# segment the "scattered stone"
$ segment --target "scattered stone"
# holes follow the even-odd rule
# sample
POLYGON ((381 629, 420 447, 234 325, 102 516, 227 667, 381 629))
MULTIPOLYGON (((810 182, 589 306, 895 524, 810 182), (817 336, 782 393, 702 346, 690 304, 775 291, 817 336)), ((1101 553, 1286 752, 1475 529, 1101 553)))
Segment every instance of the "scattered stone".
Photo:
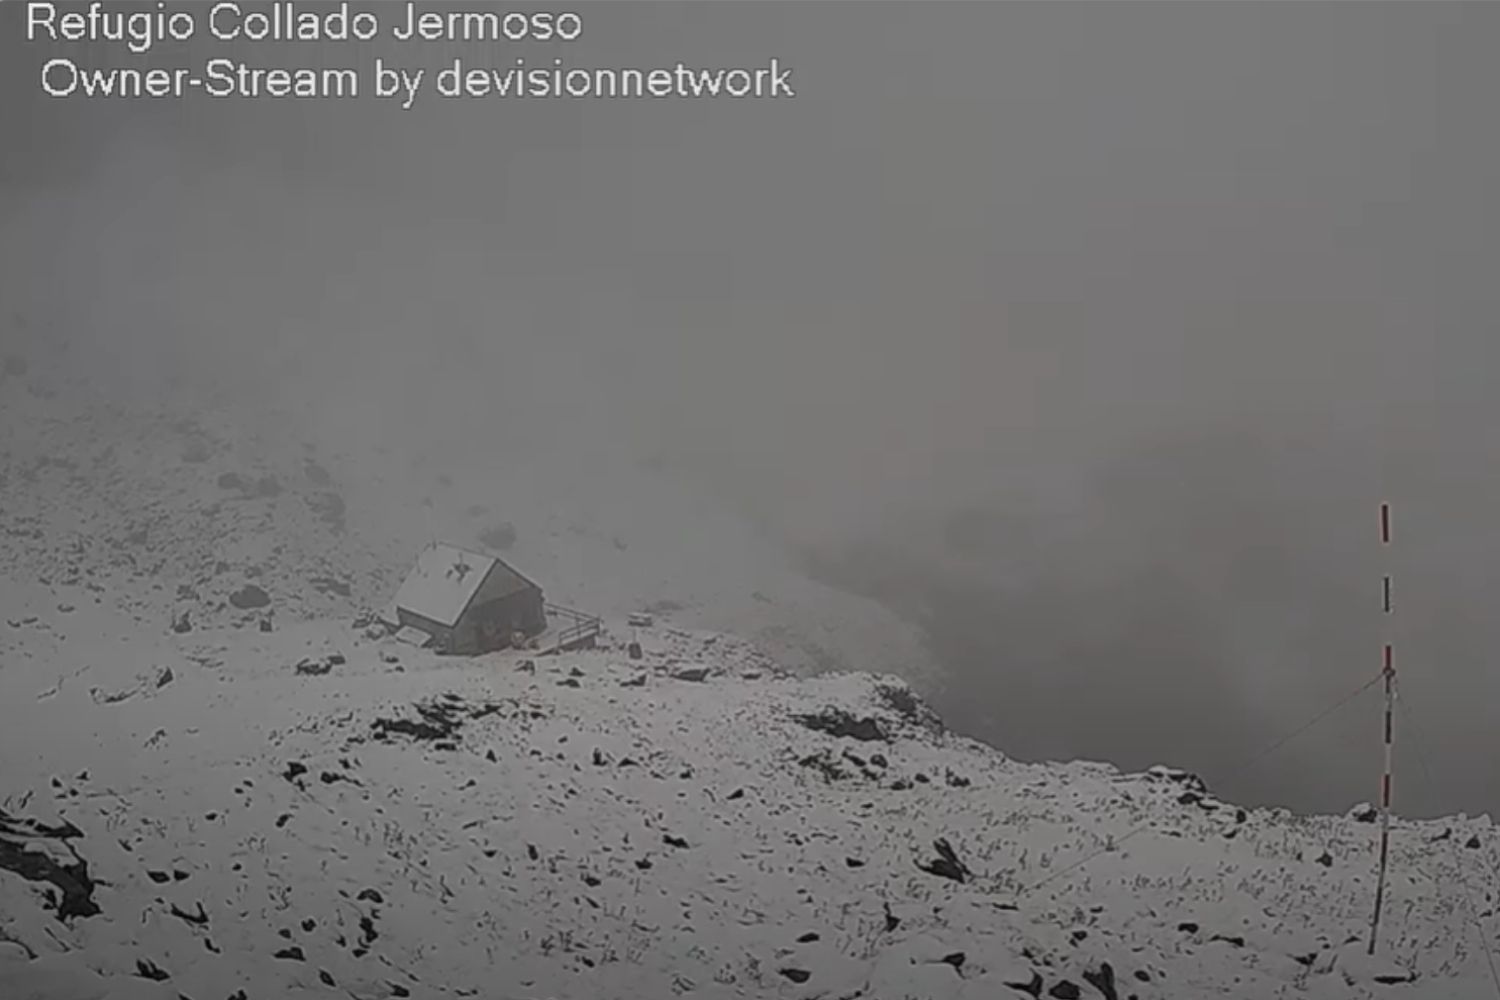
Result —
POLYGON ((164 981, 170 978, 170 974, 156 966, 151 960, 137 960, 135 975, 140 978, 156 981, 164 981))
POLYGON ((945 838, 938 838, 934 843, 934 848, 938 855, 936 860, 926 863, 918 863, 919 869, 934 875, 950 879, 961 883, 965 882, 972 876, 972 872, 960 861, 951 845, 945 838))
POLYGON ((506 551, 512 548, 517 540, 516 528, 509 522, 501 522, 486 529, 479 534, 479 541, 488 548, 501 551, 506 551))
POLYGON ((807 982, 811 977, 811 973, 805 970, 794 968, 784 968, 779 970, 780 974, 787 979, 792 982, 799 985, 807 982))
POLYGON ((353 592, 351 586, 348 582, 332 577, 320 576, 308 579, 309 585, 320 594, 327 595, 335 595, 340 597, 349 598, 353 592))
POLYGON ((1013 990, 1019 991, 1035 998, 1041 998, 1044 981, 1039 973, 1033 972, 1033 978, 1027 983, 1006 982, 1004 985, 1013 990))
POLYGON ((230 604, 238 610, 252 610, 266 607, 271 604, 271 598, 265 590, 255 584, 247 584, 240 589, 231 594, 228 599, 230 604))
POLYGON ((331 657, 320 659, 307 657, 298 661, 294 666, 294 673, 303 676, 321 676, 329 674, 335 664, 331 657))
POLYGON ((275 952, 273 957, 283 960, 305 961, 305 955, 302 949, 298 946, 292 946, 275 952))
POLYGON ((1105 1000, 1120 1000, 1116 985, 1115 973, 1109 962, 1102 962, 1098 971, 1087 971, 1083 972, 1083 978, 1099 992, 1105 1000))
POLYGON ((793 716, 794 721, 811 730, 822 732, 837 738, 851 738, 862 741, 889 741, 876 719, 868 717, 859 720, 842 709, 827 708, 818 713, 793 716))
POLYGON ((82 831, 68 821, 54 827, 38 821, 16 818, 0 809, 0 870, 8 871, 27 881, 48 883, 57 888, 59 894, 49 905, 59 922, 66 923, 74 918, 96 916, 102 911, 92 898, 95 886, 86 861, 80 857, 69 841, 83 837, 82 831), (60 864, 50 851, 35 849, 49 841, 61 846, 74 860, 60 864))
POLYGON ((345 529, 346 503, 339 494, 332 492, 323 492, 307 498, 306 502, 312 512, 336 534, 342 533, 345 529))
POLYGON ((200 464, 209 460, 211 456, 211 450, 206 440, 200 437, 192 437, 184 444, 181 454, 182 461, 193 464, 200 464))
POLYGON ((171 915, 193 925, 201 926, 209 924, 209 918, 204 910, 202 903, 198 901, 196 914, 190 914, 183 911, 173 903, 170 908, 171 915))

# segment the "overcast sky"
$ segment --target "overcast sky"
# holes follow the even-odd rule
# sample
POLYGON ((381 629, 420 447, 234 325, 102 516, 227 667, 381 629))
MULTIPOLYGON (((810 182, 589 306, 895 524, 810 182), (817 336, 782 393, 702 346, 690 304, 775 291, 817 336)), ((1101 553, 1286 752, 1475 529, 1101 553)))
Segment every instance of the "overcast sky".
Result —
MULTIPOLYGON (((140 397, 171 372, 215 395, 297 407, 313 436, 380 435, 415 446, 533 420, 504 447, 624 454, 692 477, 808 555, 811 571, 923 622, 952 679, 948 717, 1012 753, 1193 765, 1241 796, 1334 810, 1376 793, 1378 696, 1244 775, 1234 768, 1379 669, 1377 502, 1394 501, 1403 687, 1436 774, 1400 786, 1413 812, 1496 807, 1500 530, 1497 145, 1493 111, 1500 10, 1485 4, 888 3, 583 5, 584 38, 560 47, 162 49, 146 62, 185 67, 225 53, 266 64, 369 64, 376 54, 434 71, 456 56, 480 64, 561 56, 572 66, 791 65, 794 100, 422 100, 407 112, 388 102, 60 101, 39 93, 38 66, 61 50, 23 41, 22 3, 0 5, 0 301, 140 397)), ((143 64, 112 49, 66 48, 81 63, 143 64)))

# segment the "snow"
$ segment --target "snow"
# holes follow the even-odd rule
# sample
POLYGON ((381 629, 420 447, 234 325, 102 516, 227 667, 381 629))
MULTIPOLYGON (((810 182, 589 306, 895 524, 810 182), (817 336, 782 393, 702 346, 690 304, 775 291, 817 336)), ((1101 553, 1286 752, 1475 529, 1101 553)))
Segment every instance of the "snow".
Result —
MULTIPOLYGON (((23 705, 34 723, 0 737, 6 813, 73 822, 86 835, 71 843, 89 863, 101 914, 64 923, 48 912, 37 884, 0 874, 0 933, 83 983, 36 997, 136 995, 87 991, 154 986, 130 973, 148 961, 181 996, 390 995, 394 983, 418 996, 693 997, 1024 997, 1006 983, 1087 984, 1108 962, 1123 997, 1483 997, 1493 989, 1464 913, 1455 864, 1491 905, 1500 838, 1487 819, 1394 824, 1386 940, 1375 960, 1363 955, 1372 888, 1373 826, 1344 817, 1300 817, 1180 801, 1192 777, 1165 769, 1130 776, 1098 763, 1027 765, 932 725, 899 679, 859 673, 792 678, 750 642, 718 634, 614 624, 611 633, 638 635, 645 657, 631 662, 618 638, 597 650, 531 660, 514 651, 473 659, 440 658, 331 622, 271 634, 224 631, 192 647, 213 666, 173 657, 174 680, 123 702, 95 703, 70 682, 44 702, 33 699, 48 667, 36 658, 0 673, 4 705, 23 705), (325 676, 295 676, 293 662, 337 648, 346 658, 325 676), (942 838, 972 876, 961 882, 930 873, 942 838), (457 731, 407 736, 395 724, 424 719, 457 718, 457 731), (1031 892, 1027 888, 1113 841, 1114 849, 1031 892), (78 731, 80 716, 94 740, 47 739, 47 733, 78 731), (1454 850, 1435 849, 1445 828, 1454 850)), ((10 961, 0 996, 24 996, 45 966, 10 961)))
POLYGON ((422 551, 410 573, 398 591, 395 600, 396 606, 446 626, 454 626, 496 563, 496 558, 465 551, 449 545, 433 543, 422 551))
MULTIPOLYGON (((1187 770, 1166 766, 1131 775, 1094 761, 1027 765, 942 729, 908 684, 924 680, 919 649, 895 623, 797 578, 750 531, 659 485, 621 475, 619 504, 554 510, 512 493, 519 562, 566 602, 607 616, 600 648, 542 658, 516 651, 449 659, 399 642, 366 611, 390 601, 414 544, 396 527, 422 507, 398 479, 372 489, 332 455, 304 476, 306 454, 256 446, 210 415, 184 430, 171 418, 25 394, 0 397, 0 427, 8 428, 0 547, 0 997, 6 1000, 212 1000, 315 997, 648 998, 928 998, 1067 997, 1477 1000, 1497 993, 1481 933, 1493 946, 1500 881, 1500 835, 1487 817, 1393 822, 1387 903, 1378 954, 1366 956, 1378 825, 1350 816, 1300 816, 1221 803, 1187 770), (272 604, 242 609, 230 598, 254 583, 272 604), (816 672, 817 663, 869 668, 816 672)), ((465 524, 459 499, 434 520, 465 524)))

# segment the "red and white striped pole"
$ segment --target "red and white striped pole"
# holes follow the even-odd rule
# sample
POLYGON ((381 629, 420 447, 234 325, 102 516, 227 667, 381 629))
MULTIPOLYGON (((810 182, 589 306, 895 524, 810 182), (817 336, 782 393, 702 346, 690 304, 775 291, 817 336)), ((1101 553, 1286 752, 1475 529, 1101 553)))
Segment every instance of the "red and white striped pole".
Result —
MULTIPOLYGON (((1381 787, 1381 823, 1378 872, 1374 910, 1367 954, 1375 953, 1387 871, 1392 777, 1394 681, 1393 645, 1388 640, 1383 643, 1383 675, 1385 700, 1383 741, 1384 745, 1384 762, 1381 787)), ((1380 525, 1382 549, 1390 545, 1390 503, 1382 503, 1380 509, 1380 525)), ((1391 578, 1388 572, 1383 577, 1382 589, 1383 601, 1382 615, 1387 617, 1391 612, 1391 578)))

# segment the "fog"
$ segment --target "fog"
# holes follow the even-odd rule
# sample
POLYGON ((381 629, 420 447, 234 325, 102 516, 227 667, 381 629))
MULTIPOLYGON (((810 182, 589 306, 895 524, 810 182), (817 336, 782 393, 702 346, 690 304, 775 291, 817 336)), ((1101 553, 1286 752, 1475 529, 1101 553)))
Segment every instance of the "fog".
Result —
MULTIPOLYGON (((1381 700, 1374 690, 1252 766, 1242 766, 1378 673, 1383 638, 1396 641, 1404 713, 1398 721, 1398 806, 1413 815, 1497 807, 1497 572, 1497 226, 1494 44, 1500 12, 1487 5, 886 4, 582 6, 585 38, 556 51, 580 65, 760 65, 773 56, 795 69, 790 100, 421 100, 408 112, 386 102, 49 100, 35 84, 49 47, 23 41, 21 5, 0 8, 0 297, 8 340, 54 351, 121 400, 236 400, 274 426, 335 446, 443 447, 488 464, 544 454, 565 465, 608 455, 691 483, 797 552, 810 576, 871 597, 923 628, 946 680, 932 697, 951 725, 1021 757, 1096 757, 1133 769, 1164 761, 1197 770, 1226 796, 1334 811, 1377 794, 1381 700), (1375 514, 1383 499, 1395 505, 1396 544, 1381 552, 1375 514), (1394 575, 1395 614, 1381 620, 1380 574, 1394 575)), ((349 48, 303 48, 281 61, 351 60, 349 48)), ((396 57, 437 68, 453 55, 438 46, 396 57)), ((493 63, 511 53, 478 44, 458 51, 493 63)))

